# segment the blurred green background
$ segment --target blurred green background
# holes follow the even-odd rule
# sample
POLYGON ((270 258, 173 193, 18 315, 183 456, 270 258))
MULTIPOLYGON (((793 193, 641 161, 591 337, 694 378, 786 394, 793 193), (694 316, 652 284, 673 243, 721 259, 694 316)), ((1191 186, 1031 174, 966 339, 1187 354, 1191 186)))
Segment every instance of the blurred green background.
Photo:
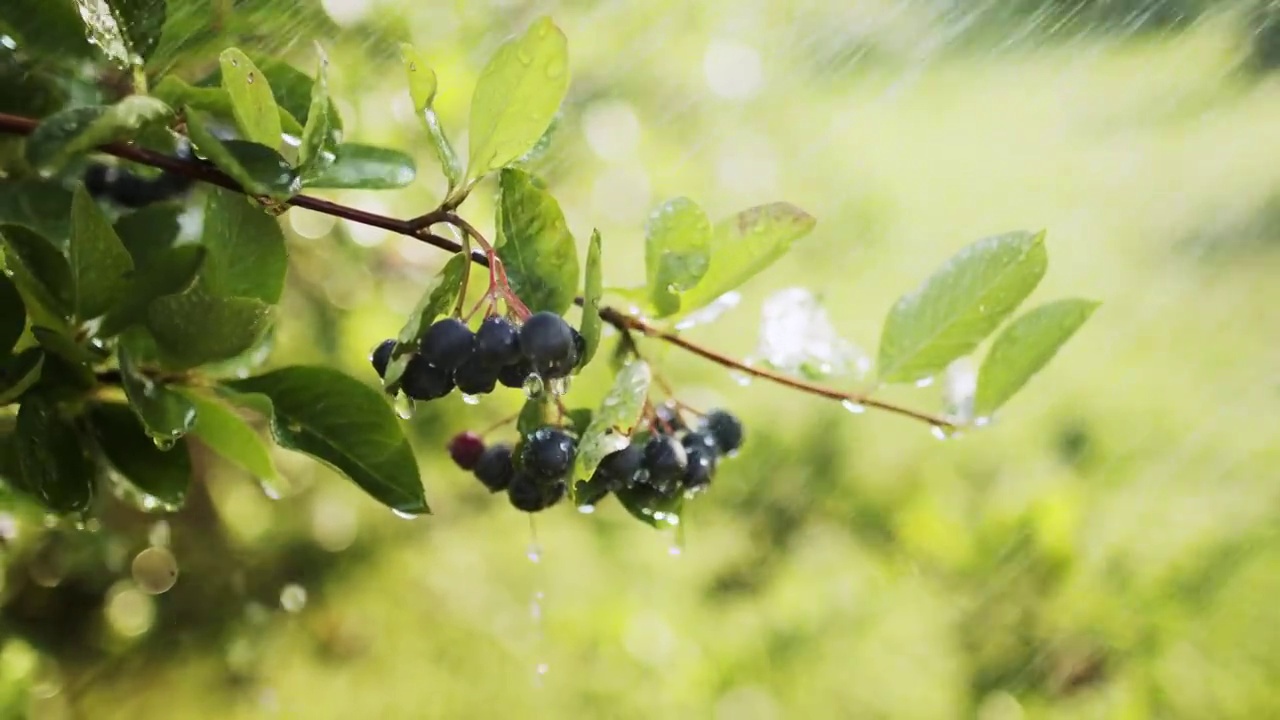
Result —
MULTIPOLYGON (((662 371, 691 405, 732 407, 748 422, 748 445, 686 514, 681 538, 647 529, 609 501, 589 516, 561 506, 530 521, 449 463, 441 447, 456 430, 483 428, 519 407, 518 396, 421 407, 410 422, 435 516, 403 521, 307 459, 278 458, 293 487, 276 501, 214 457, 197 457, 207 488, 176 516, 147 516, 120 504, 87 530, 6 513, 0 699, 10 716, 40 718, 828 718, 1280 718, 1280 422, 1280 309, 1280 77, 1264 69, 1280 60, 1276 3, 861 0, 613 1, 242 0, 222 33, 201 26, 200 3, 185 3, 192 26, 165 41, 267 50, 310 69, 317 39, 332 57, 331 83, 351 139, 411 150, 423 180, 406 191, 333 193, 330 198, 388 215, 412 216, 435 206, 444 190, 404 86, 397 43, 412 40, 440 74, 439 110, 461 148, 472 84, 494 46, 547 12, 569 36, 574 84, 546 156, 537 161, 581 242, 600 227, 610 286, 642 280, 642 222, 661 199, 688 194, 718 217, 759 202, 790 200, 820 219, 814 235, 745 289, 742 305, 689 335, 739 357, 755 353, 762 300, 782 288, 804 286, 821 295, 841 335, 873 353, 886 309, 965 243, 1012 229, 1047 229, 1051 269, 1033 301, 1075 294, 1104 301, 1091 322, 987 429, 941 443, 922 425, 878 412, 852 416, 838 405, 759 383, 741 386, 722 369, 652 345, 662 371), (182 572, 173 590, 151 598, 131 586, 130 558, 165 533, 182 572)), ((293 260, 275 364, 320 361, 368 377, 367 350, 396 331, 443 255, 401 238, 294 209, 285 216, 293 260)), ((939 407, 946 383, 884 393, 917 406, 939 407)), ((608 380, 602 367, 578 380, 569 404, 592 404, 608 380)), ((482 188, 463 210, 483 227, 492 227, 490 193, 482 188)))

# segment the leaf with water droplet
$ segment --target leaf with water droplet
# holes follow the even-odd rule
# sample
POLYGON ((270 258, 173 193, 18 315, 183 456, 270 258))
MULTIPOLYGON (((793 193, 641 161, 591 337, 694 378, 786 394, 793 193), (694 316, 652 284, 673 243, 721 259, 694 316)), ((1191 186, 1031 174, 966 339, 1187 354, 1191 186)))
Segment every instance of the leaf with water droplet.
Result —
POLYGON ((67 328, 73 302, 71 274, 66 258, 56 246, 42 236, 22 226, 5 226, 0 229, 0 246, 4 251, 6 271, 22 296, 32 321, 53 327, 67 328))
POLYGON ((6 274, 0 273, 0 357, 7 356, 22 334, 26 325, 27 319, 26 307, 17 288, 6 274))
POLYGON ((199 152, 253 195, 264 195, 277 200, 289 199, 300 190, 301 184, 296 172, 281 155, 272 148, 259 144, 237 140, 223 141, 211 132, 208 119, 202 113, 188 106, 184 110, 189 135, 199 152))
POLYGON ((911 383, 940 373, 954 360, 971 352, 1007 318, 1037 286, 1048 266, 1043 233, 1016 232, 983 239, 964 248, 915 290, 899 299, 890 311, 882 331, 878 365, 880 380, 891 383, 911 383))
POLYGON ((600 233, 597 228, 593 232, 589 242, 584 281, 582 317, 581 326, 579 331, 584 340, 585 348, 584 357, 580 359, 578 371, 586 367, 594 357, 599 345, 603 322, 599 313, 603 291, 603 265, 600 233))
POLYGON ((601 402, 580 440, 573 475, 574 482, 570 483, 571 499, 576 498, 576 481, 585 481, 589 479, 604 456, 627 447, 630 443, 629 434, 637 423, 648 394, 652 376, 651 369, 645 361, 636 359, 629 363, 619 371, 611 388, 601 402))
POLYGON ((534 22, 523 36, 510 39, 500 46, 482 72, 472 96, 470 126, 470 151, 466 176, 468 180, 478 179, 490 171, 507 165, 527 152, 546 131, 566 94, 569 82, 567 38, 547 16, 534 22))
POLYGON ((235 119, 245 139, 278 150, 280 146, 282 130, 277 105, 269 81, 246 54, 237 48, 229 48, 220 54, 220 66, 222 74, 222 85, 230 97, 235 119))
MULTIPOLYGON (((307 74, 285 61, 263 54, 251 53, 250 56, 263 76, 269 81, 275 100, 281 111, 281 119, 283 131, 300 138, 304 123, 308 122, 314 82, 307 74), (290 130, 290 121, 295 129, 290 130)), ((336 144, 341 142, 343 134, 343 124, 336 105, 329 99, 329 126, 330 142, 336 144)), ((219 66, 213 73, 199 82, 199 87, 218 86, 222 83, 222 72, 219 66)))
POLYGON ((31 333, 41 348, 51 355, 61 358, 69 363, 87 366, 101 362, 108 357, 107 353, 84 340, 77 340, 71 333, 41 326, 35 324, 31 329, 31 333))
POLYGON ((167 16, 165 0, 75 0, 90 37, 109 56, 116 60, 124 67, 146 60, 158 45, 167 16))
POLYGON ((192 475, 192 466, 185 440, 174 437, 158 444, 139 420, 136 404, 132 412, 128 406, 116 403, 102 403, 91 406, 88 416, 98 446, 114 468, 138 489, 166 504, 177 506, 182 504, 192 475), (157 445, 164 445, 169 449, 162 449, 157 445))
POLYGON ((497 251, 504 264, 512 289, 532 312, 547 311, 562 315, 574 301, 578 287, 579 263, 576 244, 556 199, 535 181, 533 176, 521 170, 506 167, 501 174, 496 224, 503 241, 497 251))
POLYGON ((817 223, 815 219, 796 206, 783 202, 778 202, 747 209, 717 223, 713 230, 709 245, 709 266, 697 285, 680 296, 680 311, 687 313, 709 304, 726 293, 739 287, 787 253, 795 242, 809 234, 817 223))
POLYGON ((69 251, 69 263, 72 279, 75 316, 82 320, 96 318, 106 313, 129 292, 134 268, 131 257, 98 205, 89 195, 83 185, 77 184, 73 192, 72 221, 69 251))
MULTIPOLYGON (((188 244, 164 248, 149 254, 146 264, 138 267, 131 287, 125 298, 103 318, 96 334, 98 338, 108 338, 118 334, 134 324, 145 320, 148 309, 153 301, 162 296, 183 292, 190 287, 201 269, 207 254, 207 249, 199 245, 188 244)), ((213 220, 206 215, 206 229, 213 220)))
MULTIPOLYGON (((163 78, 152 91, 152 95, 173 107, 187 107, 192 108, 229 123, 234 123, 235 117, 231 98, 228 92, 221 86, 191 86, 176 76, 168 75, 163 78)), ((297 137, 301 137, 304 129, 301 123, 283 106, 278 106, 278 116, 282 132, 297 137)), ((266 73, 269 79, 272 73, 266 73)), ((277 89, 273 81, 273 90, 277 89)))
POLYGON ((420 113, 432 106, 437 90, 438 84, 436 74, 413 45, 403 42, 400 47, 402 60, 406 70, 410 95, 416 112, 420 113))
POLYGON ((12 356, 0 355, 0 407, 7 405, 19 399, 40 379, 45 356, 44 352, 38 348, 28 348, 12 356))
POLYGON ((188 399, 156 380, 142 373, 135 365, 125 343, 121 343, 117 351, 123 388, 130 406, 137 415, 148 435, 163 442, 171 442, 183 436, 193 428, 197 420, 196 408, 188 399))
POLYGON ((331 104, 329 98, 327 75, 328 60, 322 48, 317 44, 317 51, 319 58, 316 76, 313 84, 306 125, 303 131, 298 152, 299 171, 305 178, 325 169, 333 162, 338 152, 338 145, 329 128, 331 104))
POLYGON ((407 186, 416 178, 416 164, 412 157, 397 150, 353 143, 344 143, 336 148, 336 159, 319 173, 305 177, 302 184, 306 187, 341 189, 356 189, 379 190, 395 189, 407 186))
POLYGON ((256 298, 233 297, 223 298, 209 296, 197 287, 181 295, 167 295, 156 299, 149 308, 146 323, 167 366, 181 369, 232 359, 253 348, 269 329, 271 321, 271 307, 256 298))
POLYGON ((683 496, 665 497, 643 486, 637 486, 633 488, 619 490, 615 494, 621 504, 632 516, 655 528, 667 528, 679 525, 683 502, 683 496))
POLYGON ((460 291, 465 273, 470 272, 469 258, 459 253, 450 258, 436 275, 432 276, 426 284, 419 302, 402 327, 397 337, 397 345, 393 352, 393 358, 384 377, 384 388, 394 391, 411 353, 415 351, 418 342, 437 318, 443 315, 453 307, 460 291))
POLYGON ((43 501, 50 509, 60 512, 84 511, 91 505, 94 493, 94 475, 93 464, 86 452, 86 443, 73 423, 63 416, 58 405, 42 395, 30 394, 25 396, 18 412, 16 424, 16 453, 24 489, 43 501))
POLYGON ((980 368, 974 407, 975 416, 989 416, 1006 402, 1052 359, 1057 352, 1093 314, 1100 303, 1082 299, 1066 299, 1042 305, 1024 314, 1008 325, 994 341, 980 368))
POLYGON ((678 293, 694 288, 707 272, 709 265, 709 246, 712 234, 711 222, 698 204, 686 197, 678 197, 665 202, 649 216, 646 226, 645 264, 649 299, 656 317, 663 318, 680 311, 681 299, 678 293))
POLYGON ((224 189, 216 188, 211 190, 205 207, 203 232, 201 242, 209 251, 198 284, 208 294, 219 297, 252 297, 269 304, 278 302, 283 290, 288 261, 285 239, 278 220, 251 204, 243 196, 224 189))
POLYGON ((223 386, 240 395, 228 398, 239 404, 249 401, 253 409, 270 414, 273 436, 281 446, 311 455, 346 475, 373 497, 394 510, 417 514, 429 512, 416 460, 396 418, 381 393, 338 371, 321 367, 291 366, 247 379, 224 381, 223 386))
POLYGON ((144 130, 164 125, 173 117, 174 111, 167 105, 154 97, 131 95, 110 106, 87 106, 68 109, 45 118, 28 139, 26 143, 26 157, 31 166, 43 173, 52 173, 60 169, 72 158, 92 151, 99 146, 120 140, 136 139, 144 130))
POLYGON ((196 423, 191 435, 222 457, 245 471, 269 487, 282 488, 285 484, 273 462, 266 443, 256 430, 232 407, 210 393, 190 388, 178 390, 196 408, 196 423))

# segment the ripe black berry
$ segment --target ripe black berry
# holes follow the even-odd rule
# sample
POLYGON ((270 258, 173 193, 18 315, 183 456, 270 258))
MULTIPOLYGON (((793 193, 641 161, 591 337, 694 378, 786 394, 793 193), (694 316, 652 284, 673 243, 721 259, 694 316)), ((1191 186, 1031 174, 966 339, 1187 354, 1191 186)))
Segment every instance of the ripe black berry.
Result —
POLYGON ((475 334, 475 358, 481 363, 496 368, 503 368, 522 359, 518 330, 510 321, 503 317, 493 316, 485 319, 475 334))
POLYGON ((477 361, 473 352, 472 358, 454 370, 454 380, 459 390, 468 395, 490 394, 495 388, 499 371, 498 369, 483 364, 477 361))
POLYGON ((444 370, 453 371, 470 357, 474 348, 475 337, 471 330, 459 319, 450 317, 436 321, 427 331, 420 342, 421 354, 433 365, 444 370))
POLYGON ((615 490, 632 486, 640 470, 644 455, 644 445, 634 443, 623 449, 606 455, 600 462, 593 477, 600 477, 609 488, 615 490))
POLYGON ((401 387, 408 396, 416 400, 432 400, 446 396, 453 390, 454 383, 450 373, 432 365, 420 355, 414 355, 409 361, 401 378, 401 387))
POLYGON ((662 492, 671 492, 685 474, 688 462, 686 451, 677 441, 668 436, 656 435, 645 445, 642 465, 648 474, 648 484, 662 492))
POLYGON ((396 344, 396 340, 392 339, 388 339, 379 344, 373 351, 370 357, 370 361, 378 376, 385 377, 386 371, 391 360, 392 353, 396 344))
POLYGON ((681 440, 682 445, 688 453, 692 453, 695 449, 705 451, 713 455, 718 454, 719 450, 715 441, 710 434, 704 431, 693 431, 685 434, 681 440))
POLYGON ((464 432, 458 434, 451 439, 447 447, 452 460, 461 468, 465 470, 472 470, 476 468, 479 461, 486 448, 482 438, 474 432, 464 432))
POLYGON ((545 311, 534 314, 525 322, 520 331, 520 345, 525 356, 539 369, 549 366, 554 363, 563 363, 574 353, 572 329, 559 315, 545 311))
POLYGON ((744 438, 744 430, 741 421, 730 413, 723 410, 714 410, 705 417, 705 428, 714 439, 721 452, 726 453, 734 452, 742 446, 744 438))
POLYGON ((498 380, 503 386, 511 388, 522 388, 525 381, 533 372, 533 367, 531 362, 526 359, 522 359, 512 364, 503 367, 498 374, 498 380))
POLYGON ((576 444, 573 438, 563 431, 553 427, 545 427, 534 431, 525 441, 522 449, 521 460, 524 469, 535 476, 543 478, 561 478, 571 470, 576 454, 576 444))
POLYGON ((525 471, 517 471, 513 477, 507 490, 510 503, 519 510, 530 513, 541 511, 554 505, 564 497, 566 489, 565 484, 561 481, 540 479, 525 471))
POLYGON ((710 485, 716 467, 716 457, 712 451, 702 447, 695 447, 688 450, 687 454, 688 464, 683 479, 683 486, 688 490, 697 492, 704 489, 710 485))
POLYGON ((492 492, 497 492, 508 488, 511 483, 516 472, 512 460, 512 447, 508 444, 498 444, 485 449, 480 455, 476 462, 474 469, 475 476, 492 492))

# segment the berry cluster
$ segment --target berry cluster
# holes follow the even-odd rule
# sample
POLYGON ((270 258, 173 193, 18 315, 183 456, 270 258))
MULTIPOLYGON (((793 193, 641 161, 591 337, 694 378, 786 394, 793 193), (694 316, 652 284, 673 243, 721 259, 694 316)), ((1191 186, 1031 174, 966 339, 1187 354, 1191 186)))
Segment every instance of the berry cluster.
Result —
MULTIPOLYGON (((416 351, 410 358, 400 379, 401 389, 414 400, 432 400, 446 396, 455 388, 468 395, 481 395, 491 393, 498 384, 511 388, 521 388, 529 376, 535 374, 546 380, 567 377, 585 355, 585 342, 581 335, 558 315, 548 312, 539 312, 531 316, 520 326, 501 316, 488 316, 474 333, 460 318, 448 317, 435 322, 423 336, 416 351)), ((397 342, 389 339, 381 343, 372 353, 371 362, 379 377, 384 377, 397 342)))
MULTIPOLYGON (((584 504, 595 504, 610 492, 639 491, 670 499, 682 493, 692 495, 708 488, 721 458, 740 449, 745 435, 740 420, 726 410, 711 411, 694 429, 685 426, 673 406, 662 406, 648 434, 638 434, 627 448, 604 456, 589 482, 579 488, 587 494, 579 499, 584 504)), ((577 438, 560 428, 549 426, 536 429, 515 446, 505 442, 487 446, 476 433, 466 432, 453 437, 447 448, 457 466, 472 472, 491 492, 506 491, 512 505, 523 512, 536 512, 553 506, 564 498, 577 451, 577 438)))

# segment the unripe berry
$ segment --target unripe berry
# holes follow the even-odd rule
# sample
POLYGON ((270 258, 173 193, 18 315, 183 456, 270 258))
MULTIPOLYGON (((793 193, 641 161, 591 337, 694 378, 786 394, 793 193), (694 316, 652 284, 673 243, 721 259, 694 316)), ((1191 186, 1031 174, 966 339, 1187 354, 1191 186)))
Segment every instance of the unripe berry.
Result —
POLYGON ((450 317, 436 321, 427 331, 421 340, 420 351, 423 357, 433 365, 447 371, 453 371, 470 357, 474 348, 475 337, 471 330, 459 319, 450 317))
POLYGON ((705 427, 722 453, 730 453, 736 451, 742 446, 744 439, 744 431, 741 421, 732 414, 723 410, 713 410, 705 417, 705 427))
POLYGON ((550 312, 543 311, 533 315, 525 322, 520 331, 520 345, 525 356, 539 369, 552 365, 565 362, 574 352, 572 329, 560 316, 550 312))
POLYGON ((493 368, 503 368, 522 359, 518 329, 507 318, 493 316, 485 319, 475 334, 475 358, 480 362, 493 368))
POLYGON ((477 460, 474 469, 475 476, 492 492, 502 491, 508 488, 516 472, 512 460, 512 447, 508 444, 498 444, 489 447, 483 451, 477 460))
POLYGON ((536 430, 526 439, 522 449, 521 460, 523 468, 528 472, 538 477, 550 479, 563 477, 571 470, 576 454, 576 443, 572 437, 558 428, 547 427, 536 430))
POLYGON ((519 510, 530 513, 536 512, 549 508, 557 503, 564 497, 566 490, 565 484, 561 481, 557 480, 550 481, 538 478, 526 471, 521 470, 516 472, 508 488, 508 497, 511 504, 519 510))
POLYGON ((419 355, 414 355, 409 361, 400 380, 402 390, 412 399, 428 401, 447 396, 455 387, 450 373, 432 365, 419 355))
POLYGON ((370 361, 378 376, 381 378, 385 377, 396 343, 395 339, 388 339, 379 344, 373 351, 370 357, 370 361))
POLYGON ((487 450, 481 437, 474 432, 464 432, 456 435, 449 442, 447 448, 452 459, 459 467, 465 470, 474 470, 482 455, 487 450))

